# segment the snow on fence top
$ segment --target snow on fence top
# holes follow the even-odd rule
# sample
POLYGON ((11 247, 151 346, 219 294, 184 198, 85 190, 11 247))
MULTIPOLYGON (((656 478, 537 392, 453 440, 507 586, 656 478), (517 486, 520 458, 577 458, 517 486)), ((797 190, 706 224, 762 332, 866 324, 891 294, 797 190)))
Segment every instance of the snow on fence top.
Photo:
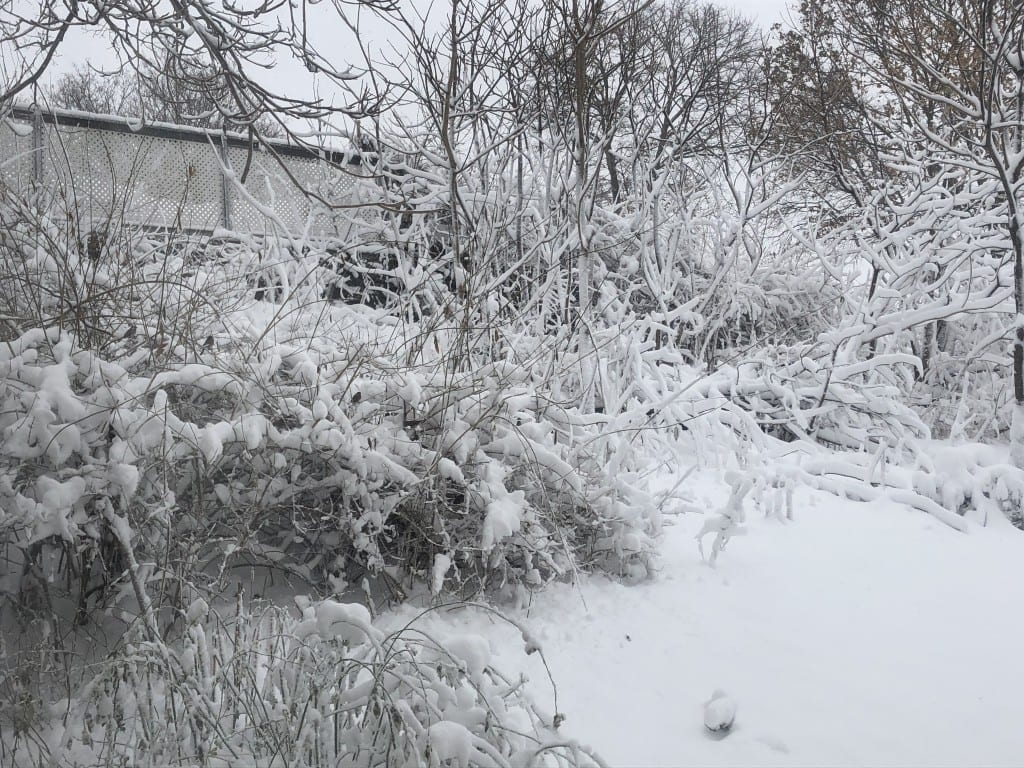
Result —
POLYGON ((367 172, 359 155, 326 150, 319 152, 285 142, 272 141, 256 146, 244 135, 162 123, 144 124, 129 118, 64 110, 15 107, 0 124, 0 183, 20 192, 43 189, 52 203, 61 206, 78 219, 82 231, 99 228, 114 218, 132 225, 210 233, 221 228, 248 234, 347 239, 358 220, 376 216, 371 208, 327 208, 308 193, 313 193, 334 205, 351 206, 375 200, 378 191, 372 179, 357 178, 367 172), (248 163, 249 169, 244 184, 235 183, 248 163))

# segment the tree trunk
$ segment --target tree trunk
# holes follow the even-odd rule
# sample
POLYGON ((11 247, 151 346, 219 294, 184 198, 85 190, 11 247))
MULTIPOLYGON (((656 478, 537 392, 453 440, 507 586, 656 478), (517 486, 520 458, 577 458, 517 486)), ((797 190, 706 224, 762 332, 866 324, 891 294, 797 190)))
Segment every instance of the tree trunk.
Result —
POLYGON ((609 185, 613 203, 619 203, 621 199, 621 188, 618 171, 618 160, 611 148, 605 150, 606 165, 608 169, 609 185))
POLYGON ((1010 222, 1009 231, 1014 254, 1014 295, 1016 316, 1015 323, 1015 339, 1013 353, 1013 373, 1014 407, 1011 420, 1010 447, 1011 460, 1016 467, 1024 469, 1024 242, 1022 242, 1021 217, 1011 197, 1010 204, 1010 222))

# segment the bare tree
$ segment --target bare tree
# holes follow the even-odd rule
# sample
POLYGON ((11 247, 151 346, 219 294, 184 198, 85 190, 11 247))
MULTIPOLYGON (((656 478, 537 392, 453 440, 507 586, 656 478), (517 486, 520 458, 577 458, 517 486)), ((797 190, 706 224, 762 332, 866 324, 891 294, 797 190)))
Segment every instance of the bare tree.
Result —
MULTIPOLYGON (((201 88, 203 72, 190 72, 183 77, 181 71, 185 64, 171 62, 165 70, 157 72, 104 72, 88 66, 80 66, 70 72, 62 74, 45 93, 45 101, 50 106, 96 113, 140 118, 151 122, 155 121, 209 128, 225 128, 229 130, 244 130, 245 126, 223 121, 218 105, 227 95, 213 72, 206 75, 208 82, 201 88)), ((284 135, 281 127, 270 115, 262 115, 253 122, 261 136, 274 137, 284 135)))
MULTIPOLYGON (((898 176, 922 182, 943 179, 950 218, 970 212, 964 207, 981 205, 978 190, 994 183, 997 194, 984 199, 996 227, 985 248, 969 250, 988 267, 992 257, 1011 269, 991 270, 990 296, 1009 289, 1017 318, 1024 314, 1024 240, 1021 198, 1024 181, 1024 154, 1021 150, 1024 112, 1024 5, 1014 0, 877 0, 865 4, 842 0, 818 0, 805 4, 805 17, 827 21, 826 30, 816 39, 813 29, 805 29, 801 41, 805 55, 790 73, 819 73, 822 77, 806 92, 817 95, 820 103, 791 115, 790 125, 806 114, 816 113, 819 123, 844 115, 841 104, 851 105, 844 113, 853 116, 825 140, 829 165, 843 188, 865 203, 857 189, 882 190, 898 176), (877 139, 869 148, 875 154, 868 165, 858 166, 858 141, 846 129, 859 124, 867 127, 877 139), (826 83, 837 83, 836 91, 828 91, 826 83), (855 184, 850 180, 859 175, 865 181, 855 184), (858 167, 871 169, 867 176, 858 167)), ((892 270, 895 243, 891 229, 918 212, 913 203, 930 197, 905 190, 896 195, 871 196, 889 212, 875 218, 874 235, 891 247, 877 254, 871 285, 872 292, 883 270, 892 270)), ((1012 430, 1015 462, 1024 467, 1024 324, 1017 320, 1013 333, 1012 378, 1015 404, 1012 430)), ((922 351, 924 361, 939 329, 926 330, 922 351)), ((933 272, 941 257, 920 264, 933 272)), ((933 223, 934 232, 949 231, 940 220, 933 223)), ((958 243, 966 236, 949 234, 958 243)))
POLYGON ((797 28, 784 31, 778 28, 779 40, 772 51, 770 75, 774 129, 771 140, 776 150, 800 155, 816 183, 816 189, 834 224, 839 224, 863 205, 885 173, 882 155, 885 136, 876 107, 869 98, 854 53, 848 49, 832 0, 807 0, 800 5, 800 20, 797 28))
MULTIPOLYGON (((58 0, 43 0, 38 3, 9 3, 0 8, 0 44, 17 52, 5 82, 0 85, 0 102, 8 102, 35 87, 73 30, 103 32, 125 75, 152 83, 144 92, 163 93, 170 108, 186 113, 193 112, 195 98, 207 99, 198 114, 218 125, 244 126, 256 136, 261 135, 261 118, 269 118, 297 140, 302 138, 293 125, 345 115, 358 117, 380 111, 386 98, 360 79, 367 73, 353 62, 336 62, 316 48, 308 35, 310 3, 285 4, 268 0, 248 8, 216 0, 171 0, 167 4, 153 0, 119 3, 89 2, 67 4, 58 0), (289 95, 266 86, 260 73, 271 62, 296 61, 319 76, 324 87, 348 96, 347 104, 337 107, 319 98, 289 95)), ((329 8, 316 11, 322 15, 332 10, 353 30, 344 0, 333 0, 329 8)), ((362 0, 351 5, 385 11, 393 7, 391 0, 362 0)))
POLYGON ((851 18, 853 35, 872 53, 872 69, 899 100, 900 109, 917 142, 935 158, 997 183, 1002 212, 1002 230, 1007 240, 1006 257, 1012 262, 1012 292, 1016 317, 1012 362, 1014 401, 1011 434, 1014 463, 1024 468, 1024 321, 1024 212, 1021 208, 1021 195, 1024 190, 1024 143, 1024 4, 1010 0, 904 0, 880 4, 864 17, 851 18))

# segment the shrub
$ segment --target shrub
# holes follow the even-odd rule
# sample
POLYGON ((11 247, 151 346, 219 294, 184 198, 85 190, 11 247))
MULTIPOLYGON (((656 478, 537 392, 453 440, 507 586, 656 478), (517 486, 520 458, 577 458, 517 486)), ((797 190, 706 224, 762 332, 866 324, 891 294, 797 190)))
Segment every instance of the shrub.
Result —
POLYGON ((251 305, 244 276, 272 267, 246 243, 222 243, 202 258, 178 241, 109 228, 99 253, 82 254, 70 233, 14 199, 2 207, 14 224, 3 241, 6 268, 26 287, 1 296, 9 326, 0 354, 0 542, 15 550, 16 571, 50 585, 75 573, 73 600, 82 614, 124 570, 123 548, 153 569, 154 590, 179 597, 238 564, 269 566, 299 577, 308 585, 339 590, 368 576, 400 577, 474 594, 490 589, 531 588, 594 564, 634 577, 645 575, 658 522, 624 478, 605 482, 604 457, 612 450, 599 425, 567 405, 573 383, 555 345, 522 334, 514 346, 499 340, 486 301, 467 298, 465 312, 439 311, 414 323, 360 307, 336 307, 320 299, 325 272, 316 253, 274 252, 285 293, 279 305, 251 305), (125 539, 119 546, 113 521, 123 520, 125 539))
MULTIPOLYGON (((600 765, 599 758, 560 737, 555 730, 561 717, 542 715, 522 693, 523 680, 509 680, 491 665, 487 642, 475 636, 450 638, 443 644, 412 624, 386 635, 374 626, 365 607, 332 601, 305 603, 301 619, 280 608, 267 607, 250 614, 239 599, 235 614, 226 621, 199 599, 187 607, 184 637, 172 647, 130 633, 97 673, 89 679, 66 711, 55 749, 61 766, 286 766, 296 768, 329 765, 374 766, 434 765, 553 766, 600 765)), ((538 650, 528 635, 523 634, 527 654, 538 650)))

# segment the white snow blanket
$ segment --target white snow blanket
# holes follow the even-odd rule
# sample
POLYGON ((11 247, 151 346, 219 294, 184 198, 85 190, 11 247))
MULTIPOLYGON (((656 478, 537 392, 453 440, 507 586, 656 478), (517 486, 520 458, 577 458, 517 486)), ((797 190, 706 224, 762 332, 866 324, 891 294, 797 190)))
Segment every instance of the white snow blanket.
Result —
MULTIPOLYGON (((1019 766, 1024 758, 1024 728, 1020 724, 1024 687, 1024 534, 1005 524, 959 532, 926 515, 893 502, 859 503, 803 488, 796 492, 793 521, 764 516, 748 500, 746 537, 732 539, 713 569, 701 560, 694 538, 705 522, 702 514, 668 515, 660 573, 653 581, 630 587, 599 577, 587 577, 579 585, 552 585, 512 616, 526 625, 544 651, 558 687, 557 710, 567 716, 561 731, 595 748, 612 766, 1019 766), (727 732, 710 733, 704 725, 705 706, 717 689, 725 690, 736 707, 735 722, 727 732)), ((444 631, 480 634, 491 643, 495 666, 507 670, 522 657, 520 633, 478 611, 461 610, 446 615, 444 631)), ((685 483, 692 506, 712 512, 725 506, 730 490, 719 477, 698 472, 685 483)), ((541 663, 527 670, 535 695, 555 709, 541 663)))

